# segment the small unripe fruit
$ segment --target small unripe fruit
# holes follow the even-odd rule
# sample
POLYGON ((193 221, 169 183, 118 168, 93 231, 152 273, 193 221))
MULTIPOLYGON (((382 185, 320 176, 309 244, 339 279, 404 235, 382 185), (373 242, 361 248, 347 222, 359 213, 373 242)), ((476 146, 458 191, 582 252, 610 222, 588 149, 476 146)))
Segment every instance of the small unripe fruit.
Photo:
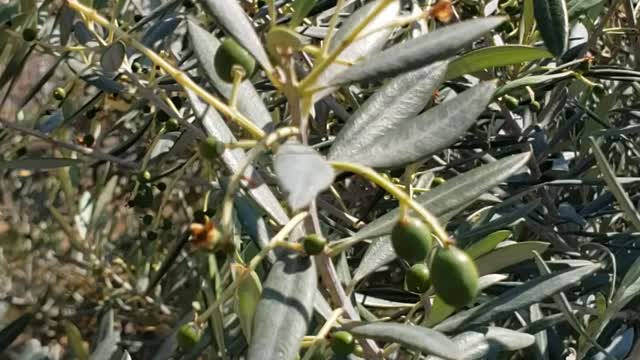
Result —
POLYGON ((53 95, 54 99, 58 101, 60 101, 64 100, 66 96, 66 92, 64 88, 60 87, 59 87, 55 89, 54 88, 53 95))
POLYGON ((176 118, 172 118, 168 120, 165 125, 167 131, 170 132, 178 131, 180 127, 180 125, 176 118))
POLYGON ((338 331, 333 333, 330 340, 330 344, 331 348, 336 355, 342 356, 350 354, 355 350, 356 346, 355 340, 352 335, 348 332, 344 331, 338 331))
POLYGON ((227 38, 223 40, 221 45, 215 55, 214 60, 214 66, 219 77, 225 81, 229 82, 233 82, 233 68, 235 64, 239 66, 245 71, 245 77, 249 77, 255 70, 255 59, 241 46, 237 42, 231 38, 227 38))
POLYGON ((405 275, 405 286, 408 291, 421 294, 427 291, 431 285, 431 281, 429 269, 424 263, 419 263, 414 265, 409 269, 405 275))
POLYGON ((37 30, 32 28, 25 28, 22 33, 22 36, 25 41, 29 42, 34 41, 37 37, 37 30))
POLYGON ((431 264, 431 280, 436 293, 445 303, 455 307, 461 307, 469 304, 476 296, 479 290, 478 280, 479 276, 477 269, 473 261, 466 252, 453 246, 445 248, 438 248, 433 257, 431 264))
POLYGON ((188 351, 192 349, 199 342, 201 334, 199 330, 192 324, 188 323, 181 326, 176 334, 176 340, 179 347, 182 351, 188 351))
POLYGON ((303 239, 302 244, 305 251, 308 255, 315 255, 319 254, 323 251, 325 247, 327 242, 325 238, 317 234, 310 234, 303 239))
POLYGON ((215 160, 218 156, 224 152, 224 144, 219 142, 215 137, 209 136, 208 138, 200 142, 198 146, 201 156, 206 159, 211 160, 215 160))
POLYGON ((428 226, 418 219, 406 216, 398 221, 392 230, 391 239, 393 247, 398 257, 403 259, 412 264, 421 262, 425 260, 432 246, 432 239, 431 232, 428 226))
POLYGON ((150 172, 149 171, 145 171, 140 174, 139 175, 139 181, 145 183, 149 182, 150 181, 152 177, 150 172))

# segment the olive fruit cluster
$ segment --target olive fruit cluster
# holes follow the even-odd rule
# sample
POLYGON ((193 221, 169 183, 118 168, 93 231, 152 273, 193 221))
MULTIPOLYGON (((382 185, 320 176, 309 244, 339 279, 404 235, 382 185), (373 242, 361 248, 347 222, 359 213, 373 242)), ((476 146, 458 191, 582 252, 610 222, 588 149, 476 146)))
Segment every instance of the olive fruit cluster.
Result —
POLYGON ((425 264, 432 250, 433 241, 429 227, 418 219, 405 216, 392 228, 391 239, 392 245, 398 257, 412 264, 405 276, 405 285, 408 291, 419 293, 424 293, 432 286, 439 297, 448 304, 455 307, 461 307, 470 303, 478 293, 478 271, 472 259, 461 249, 449 244, 445 247, 438 247, 432 251, 428 268, 425 264))

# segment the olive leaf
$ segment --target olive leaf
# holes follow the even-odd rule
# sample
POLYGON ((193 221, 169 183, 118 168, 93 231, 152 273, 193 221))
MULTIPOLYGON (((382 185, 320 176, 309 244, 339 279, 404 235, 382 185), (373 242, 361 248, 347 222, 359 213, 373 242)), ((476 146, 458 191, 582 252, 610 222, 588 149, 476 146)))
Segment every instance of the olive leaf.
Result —
POLYGON ((82 163, 79 159, 63 158, 24 158, 26 159, 21 159, 6 161, 0 161, 0 169, 16 169, 39 170, 46 170, 67 167, 81 164, 82 163))
POLYGON ((469 310, 458 313, 450 317, 434 327, 435 330, 446 332, 468 329, 491 321, 495 321, 504 317, 510 314, 514 311, 528 306, 541 301, 557 293, 577 285, 579 281, 589 276, 601 268, 601 264, 594 264, 567 270, 551 275, 541 276, 512 289, 489 301, 469 310))
POLYGON ((535 258, 533 252, 535 251, 539 253, 546 251, 550 244, 545 242, 533 241, 527 241, 508 245, 497 248, 490 252, 477 258, 475 261, 480 275, 482 275, 496 272, 512 265, 535 258))
POLYGON ((249 345, 247 360, 276 359, 290 359, 295 358, 300 346, 301 341, 306 334, 312 315, 315 293, 317 285, 317 276, 316 269, 310 257, 298 255, 281 255, 272 268, 266 280, 254 319, 253 337, 249 345))
POLYGON ((378 55, 357 63, 331 80, 331 85, 338 85, 366 80, 381 79, 399 74, 425 66, 434 62, 446 59, 454 55, 465 47, 505 21, 503 17, 490 17, 464 21, 453 25, 446 26, 438 30, 393 46, 383 51, 378 55))
POLYGON ((534 14, 538 28, 547 48, 556 56, 561 56, 566 50, 568 45, 569 29, 567 8, 565 0, 534 0, 534 14))
MULTIPOLYGON (((233 85, 221 79, 218 75, 215 69, 214 62, 215 55, 219 48, 221 43, 217 38, 191 20, 186 23, 190 39, 194 46, 194 52, 200 66, 208 80, 221 95, 227 99, 231 98, 233 90, 233 85)), ((271 116, 264 103, 249 80, 245 79, 241 83, 237 92, 236 105, 239 111, 260 128, 267 132, 271 130, 273 126, 271 116)))
POLYGON ((405 121, 417 115, 427 104, 433 93, 440 84, 447 68, 447 62, 438 62, 433 64, 397 77, 384 86, 373 95, 353 114, 337 136, 328 154, 328 159, 350 161, 354 155, 363 150, 375 145, 377 140, 389 130, 401 125, 405 121))
MULTIPOLYGON (((377 52, 382 49, 388 38, 392 32, 393 28, 385 26, 396 18, 400 10, 400 1, 393 1, 388 5, 372 20, 362 30, 361 34, 369 34, 368 36, 357 39, 340 52, 338 58, 344 62, 354 62, 369 55, 377 52)), ((333 51, 345 41, 354 29, 358 27, 379 4, 382 0, 378 0, 370 3, 357 10, 343 23, 335 34, 330 40, 329 50, 333 51)), ((328 85, 336 75, 341 73, 350 68, 343 63, 334 62, 325 69, 316 81, 314 87, 323 89, 314 94, 314 98, 319 99, 332 92, 336 87, 328 87, 328 85)))
POLYGON ((394 323, 368 323, 348 328, 352 334, 366 338, 391 342, 395 342, 412 349, 417 350, 426 354, 433 354, 448 359, 455 360, 460 359, 462 354, 457 345, 446 336, 439 332, 426 328, 414 325, 394 323))
POLYGON ((3 352, 14 342, 16 338, 22 334, 25 330, 34 317, 32 313, 28 312, 19 317, 3 328, 0 332, 0 351, 3 352))
POLYGON ((310 202, 314 200, 317 194, 330 186, 333 181, 334 175, 333 169, 329 163, 317 153, 317 151, 308 146, 299 143, 289 142, 280 146, 275 155, 274 164, 274 170, 282 187, 287 194, 288 203, 294 212, 304 207, 308 206, 310 202))
MULTIPOLYGON (((237 0, 202 0, 203 4, 215 18, 218 24, 232 37, 250 53, 266 71, 270 73, 273 69, 266 52, 251 22, 247 17, 244 11, 237 0)), ((213 57, 213 54, 208 55, 213 57)))
POLYGON ((476 120, 492 99, 495 88, 495 82, 484 82, 458 95, 454 98, 430 109, 418 116, 395 125, 376 138, 374 142, 365 148, 361 148, 350 152, 348 157, 342 160, 377 168, 389 168, 403 166, 420 160, 454 143, 476 120))
POLYGON ((125 55, 125 47, 123 42, 119 41, 108 46, 104 51, 100 60, 101 65, 105 73, 112 73, 117 71, 120 67, 124 59, 125 55))
MULTIPOLYGON (((451 340, 459 347, 462 354, 459 360, 476 360, 484 358, 491 352, 516 351, 526 348, 534 344, 535 338, 533 335, 501 327, 494 327, 492 326, 474 331, 467 331, 454 336, 451 340)), ((442 359, 434 356, 429 356, 426 360, 437 360, 442 359)))

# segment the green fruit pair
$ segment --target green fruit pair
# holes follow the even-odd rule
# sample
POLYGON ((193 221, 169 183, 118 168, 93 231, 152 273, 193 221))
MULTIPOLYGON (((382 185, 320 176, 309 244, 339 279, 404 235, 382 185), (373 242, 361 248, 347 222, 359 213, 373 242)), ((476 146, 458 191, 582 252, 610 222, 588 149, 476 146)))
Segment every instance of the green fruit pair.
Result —
POLYGON ((214 56, 214 66, 219 77, 226 82, 233 82, 233 70, 234 66, 238 66, 243 69, 245 73, 245 77, 249 77, 254 72, 256 64, 254 58, 240 45, 234 40, 230 38, 225 38, 214 56))

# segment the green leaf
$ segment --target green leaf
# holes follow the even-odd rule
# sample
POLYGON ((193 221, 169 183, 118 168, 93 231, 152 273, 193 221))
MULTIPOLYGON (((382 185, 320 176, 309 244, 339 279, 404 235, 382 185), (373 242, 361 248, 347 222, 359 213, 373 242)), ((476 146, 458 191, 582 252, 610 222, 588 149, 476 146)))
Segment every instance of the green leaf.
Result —
MULTIPOLYGON (((214 59, 221 43, 214 35, 208 32, 192 21, 187 21, 187 27, 190 40, 193 45, 195 55, 202 70, 207 79, 224 98, 231 99, 233 88, 232 84, 221 79, 216 72, 214 65, 214 59)), ((238 90, 236 104, 238 110, 256 125, 268 133, 273 127, 271 116, 264 103, 252 84, 248 79, 244 79, 241 83, 238 90)))
POLYGON ((444 73, 447 68, 447 62, 439 62, 397 77, 384 86, 373 95, 353 114, 337 136, 328 154, 328 159, 337 160, 351 161, 353 155, 376 144, 376 140, 383 136, 387 130, 397 127, 409 119, 416 116, 427 104, 433 93, 442 82, 444 73))
POLYGON ((119 41, 112 44, 105 49, 101 57, 100 62, 103 69, 105 73, 112 73, 117 71, 120 67, 124 59, 125 55, 125 46, 123 42, 119 41))
MULTIPOLYGON (((226 143, 235 142, 236 140, 234 136, 218 112, 199 99, 193 92, 187 90, 187 96, 193 108, 195 116, 202 122, 206 134, 226 143)), ((251 198, 257 202, 272 218, 282 225, 286 224, 290 220, 282 207, 267 185, 251 166, 245 171, 245 175, 255 183, 255 186, 247 186, 247 190, 251 198)), ((226 149, 221 156, 224 163, 232 172, 238 171, 246 159, 246 155, 242 149, 226 149)))
POLYGON ((447 337, 439 332, 426 328, 408 324, 390 323, 370 323, 368 324, 358 325, 349 329, 352 334, 366 338, 398 343, 409 348, 420 351, 427 354, 431 354, 442 357, 446 359, 456 360, 461 358, 461 353, 456 344, 447 337))
MULTIPOLYGON (((598 339, 611 319, 617 314, 632 300, 640 293, 640 258, 637 258, 632 265, 623 278, 617 290, 611 303, 606 309, 605 313, 589 324, 589 332, 594 339, 598 339)), ((592 344, 586 343, 584 349, 579 349, 581 354, 586 354, 592 344)))
POLYGON ((292 6, 293 10, 293 14, 289 25, 293 30, 302 23, 304 19, 309 13, 313 8, 317 1, 311 0, 295 0, 292 6))
POLYGON ((0 352, 4 352, 13 342, 17 337, 21 335, 34 317, 32 313, 25 313, 12 322, 0 331, 0 352))
POLYGON ((573 19, 574 17, 582 14, 588 11, 592 8, 601 4, 605 1, 603 0, 572 0, 567 3, 568 12, 568 16, 573 19))
POLYGON ((309 146, 298 143, 289 142, 280 146, 274 158, 274 170, 282 188, 287 194, 287 200, 292 210, 296 211, 308 206, 315 198, 317 194, 329 187, 333 181, 334 177, 334 171, 330 164, 315 150, 309 146))
MULTIPOLYGON (((386 26, 397 17, 400 10, 400 1, 393 1, 388 5, 372 20, 365 26, 361 33, 364 34, 370 33, 370 35, 356 40, 347 46, 340 54, 338 58, 347 62, 355 62, 362 58, 368 56, 381 50, 394 28, 386 26)), ((329 50, 332 51, 342 44, 352 31, 362 23, 380 2, 380 0, 369 3, 356 11, 345 20, 331 40, 329 50)), ((351 67, 347 65, 334 62, 323 71, 314 85, 315 88, 327 87, 313 94, 315 99, 319 99, 332 92, 336 87, 328 87, 328 85, 336 75, 342 73, 351 67)))
MULTIPOLYGON (((530 153, 523 153, 510 156, 474 169, 450 179, 437 187, 418 196, 415 200, 436 216, 440 216, 474 200, 487 191, 502 182, 520 169, 529 159, 530 153)), ((355 234, 354 238, 361 239, 372 238, 377 236, 390 234, 392 228, 397 221, 400 208, 396 208, 366 225, 355 234)))
POLYGON ((0 169, 15 169, 38 170, 46 170, 67 167, 77 165, 82 163, 81 160, 68 158, 32 158, 30 159, 22 159, 6 161, 0 161, 0 169))
POLYGON ((332 85, 339 85, 359 81, 386 78, 422 67, 437 61, 449 58, 506 20, 501 17, 489 17, 466 21, 446 26, 433 32, 391 47, 377 55, 355 64, 332 80, 332 85))
POLYGON ((539 30, 546 46, 552 54, 558 57, 562 55, 567 50, 569 33, 568 15, 565 0, 534 0, 534 14, 537 24, 539 30))
POLYGON ((495 248, 498 244, 507 239, 512 235, 511 231, 507 230, 501 230, 495 232, 476 242, 472 244, 464 249, 467 254, 471 257, 475 259, 489 252, 495 248))
POLYGON ((557 74, 545 75, 534 75, 530 76, 522 77, 513 81, 509 82, 501 87, 495 92, 495 96, 498 97, 509 93, 514 90, 526 87, 527 86, 533 87, 534 86, 541 86, 546 85, 564 80, 572 77, 574 72, 562 72, 557 74))
POLYGON ((269 73, 273 72, 273 68, 270 62, 266 52, 259 37, 256 33, 252 24, 237 0, 202 0, 203 5, 208 9, 215 19, 218 25, 220 26, 252 55, 253 55, 260 65, 269 73))
POLYGON ((478 271, 480 275, 492 273, 496 272, 505 268, 533 258, 534 257, 533 250, 542 253, 548 248, 550 244, 545 242, 527 241, 501 247, 500 247, 487 254, 480 257, 475 260, 478 271))
POLYGON ((472 327, 501 319, 515 311, 541 301, 559 292, 577 285, 579 281, 589 276, 601 268, 600 263, 568 270, 553 275, 540 276, 506 292, 490 301, 466 311, 457 314, 449 318, 437 325, 434 329, 445 332, 457 331, 467 329, 472 327))
POLYGON ((495 82, 484 82, 458 95, 454 98, 430 109, 424 113, 412 119, 404 121, 388 129, 369 146, 350 153, 349 157, 343 160, 375 168, 389 168, 403 166, 421 160, 434 153, 445 148, 458 140, 475 121, 491 100, 495 89, 495 82))
POLYGON ((241 327, 246 337, 247 341, 251 341, 254 315, 262 292, 262 285, 255 271, 250 272, 245 269, 241 269, 238 275, 240 277, 239 282, 234 299, 234 305, 235 311, 239 318, 241 327))
POLYGON ((293 359, 298 352, 302 339, 307 333, 308 326, 312 316, 315 292, 317 285, 317 276, 316 269, 310 257, 295 255, 283 255, 273 266, 266 280, 254 319, 253 337, 249 345, 247 360, 276 359, 293 359))
POLYGON ((640 231, 640 215, 637 211, 633 203, 621 185, 618 181, 605 156, 600 149, 596 141, 592 136, 589 140, 598 165, 609 190, 612 192, 625 214, 627 219, 631 222, 636 231, 640 231))
MULTIPOLYGON (((501 327, 488 327, 473 331, 469 331, 459 334, 452 338, 453 342, 457 344, 463 355, 461 359, 469 360, 476 359, 482 359, 491 352, 501 352, 516 351, 532 346, 536 338, 532 335, 501 327)), ((441 358, 429 356, 426 360, 436 360, 441 358)))
POLYGON ((519 45, 504 45, 484 48, 471 51, 451 61, 447 73, 445 77, 447 80, 456 78, 460 76, 491 68, 524 63, 531 61, 552 57, 551 53, 544 49, 519 45))

